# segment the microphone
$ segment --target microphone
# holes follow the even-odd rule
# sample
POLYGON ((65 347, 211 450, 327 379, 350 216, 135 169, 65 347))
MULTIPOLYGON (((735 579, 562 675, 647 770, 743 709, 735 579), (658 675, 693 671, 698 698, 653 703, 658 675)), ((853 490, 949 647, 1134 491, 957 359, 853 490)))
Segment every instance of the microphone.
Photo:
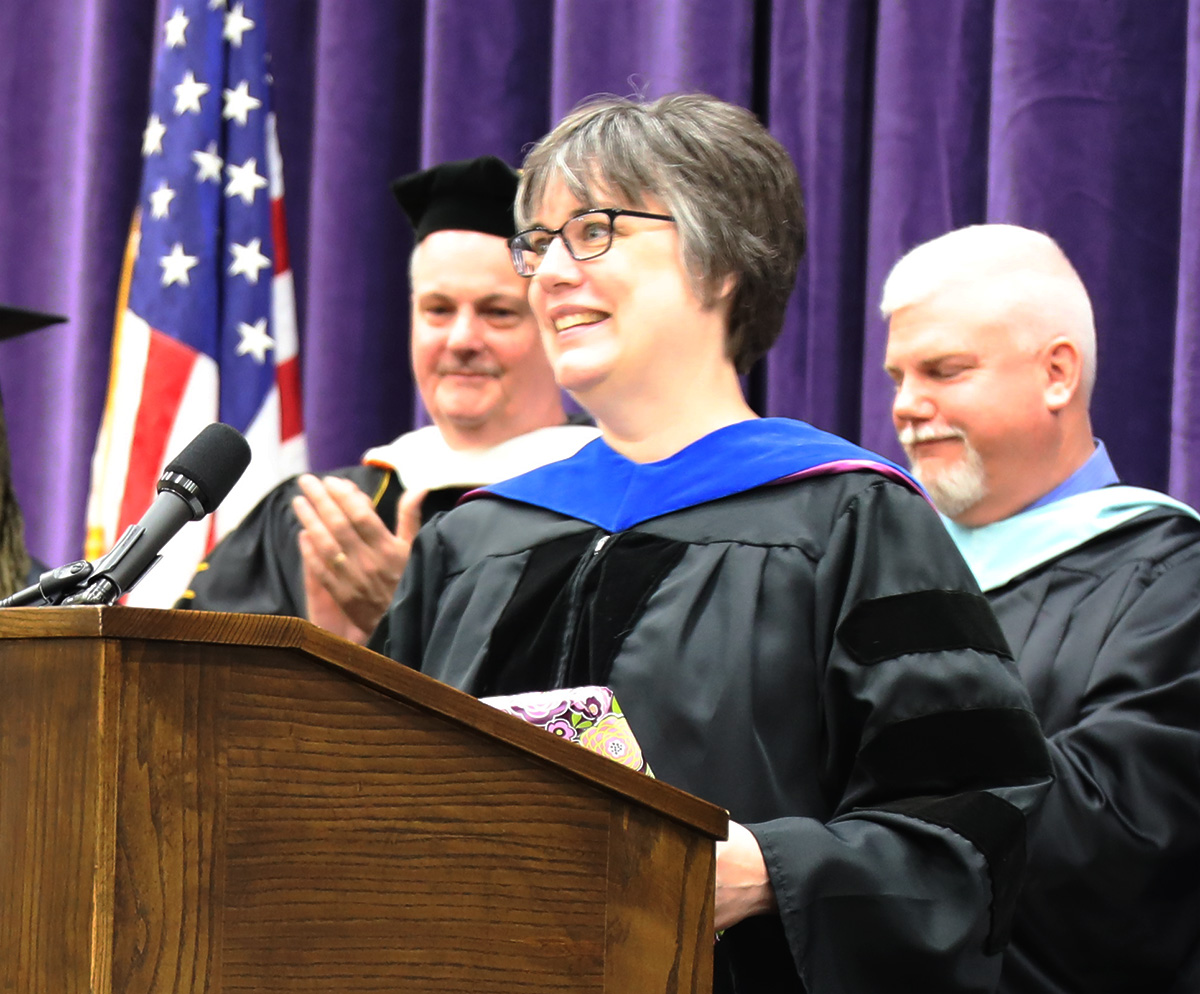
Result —
POLYGON ((138 523, 130 526, 110 552, 96 563, 86 588, 64 599, 62 603, 68 605, 111 604, 135 585, 161 557, 161 549, 189 521, 199 520, 216 509, 236 483, 250 462, 251 454, 248 443, 236 429, 221 423, 214 423, 205 427, 167 466, 157 484, 157 497, 138 523))

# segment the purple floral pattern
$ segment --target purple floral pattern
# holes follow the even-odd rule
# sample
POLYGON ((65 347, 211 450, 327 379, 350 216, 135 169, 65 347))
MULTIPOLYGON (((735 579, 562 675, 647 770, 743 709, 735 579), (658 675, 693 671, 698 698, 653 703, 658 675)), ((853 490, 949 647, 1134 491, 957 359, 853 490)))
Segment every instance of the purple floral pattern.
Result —
POLYGON ((606 687, 588 686, 541 692, 533 692, 502 697, 482 698, 483 702, 522 719, 568 741, 574 742, 636 771, 654 776, 638 743, 611 690, 606 687))

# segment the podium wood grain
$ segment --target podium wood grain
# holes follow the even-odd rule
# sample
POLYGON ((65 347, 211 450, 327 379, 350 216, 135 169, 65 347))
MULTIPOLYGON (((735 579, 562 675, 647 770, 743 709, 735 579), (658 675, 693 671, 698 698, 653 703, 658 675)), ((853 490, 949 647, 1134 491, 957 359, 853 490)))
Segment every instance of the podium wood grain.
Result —
POLYGON ((0 610, 0 987, 0 991, 113 992, 220 991, 608 992, 707 991, 711 989, 713 841, 725 833, 725 812, 512 718, 389 660, 343 642, 299 620, 111 608, 0 610))

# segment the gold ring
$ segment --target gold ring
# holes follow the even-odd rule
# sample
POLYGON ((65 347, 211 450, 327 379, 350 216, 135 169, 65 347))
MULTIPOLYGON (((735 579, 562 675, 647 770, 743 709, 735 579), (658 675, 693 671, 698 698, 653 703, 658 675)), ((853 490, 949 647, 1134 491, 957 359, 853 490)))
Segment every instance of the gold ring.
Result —
POLYGON ((339 551, 331 560, 330 565, 335 567, 344 564, 347 560, 348 557, 344 551, 339 551))

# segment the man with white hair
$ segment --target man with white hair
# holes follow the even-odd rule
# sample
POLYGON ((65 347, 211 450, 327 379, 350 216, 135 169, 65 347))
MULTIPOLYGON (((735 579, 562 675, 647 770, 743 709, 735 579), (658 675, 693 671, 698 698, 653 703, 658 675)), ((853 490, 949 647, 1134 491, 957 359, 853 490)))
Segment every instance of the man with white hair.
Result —
POLYGON ((1097 362, 1092 310, 1084 284, 1056 243, 1041 233, 1010 225, 968 226, 919 246, 896 263, 884 286, 881 310, 890 320, 885 366, 896 387, 892 418, 915 475, 927 489, 996 613, 1048 739, 1057 780, 1031 836, 1028 871, 1002 973, 1003 991, 1176 991, 1200 949, 1200 517, 1191 508, 1154 491, 1122 486, 1102 443, 1093 438, 1088 408, 1097 362))

